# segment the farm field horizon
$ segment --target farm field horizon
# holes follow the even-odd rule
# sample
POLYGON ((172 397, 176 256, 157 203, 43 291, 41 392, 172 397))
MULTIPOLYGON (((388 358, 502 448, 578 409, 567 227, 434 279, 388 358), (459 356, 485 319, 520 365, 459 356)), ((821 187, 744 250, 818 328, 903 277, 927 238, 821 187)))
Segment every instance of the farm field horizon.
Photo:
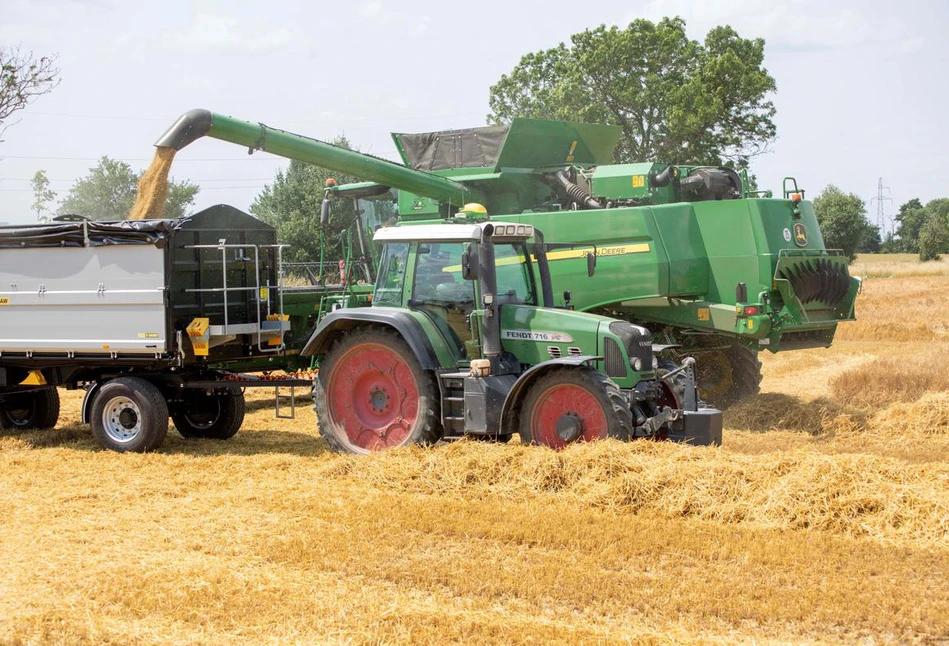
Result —
POLYGON ((726 410, 724 444, 716 448, 646 442, 575 445, 564 451, 469 441, 362 457, 332 454, 318 435, 310 400, 298 401, 297 420, 275 419, 267 392, 250 392, 243 430, 229 442, 184 440, 173 431, 157 454, 118 454, 99 450, 78 412, 83 393, 62 391, 63 412, 56 430, 0 434, 0 551, 0 644, 339 643, 671 643, 796 642, 945 643, 949 635, 949 378, 940 366, 949 356, 949 260, 921 264, 910 255, 859 256, 850 273, 865 277, 855 322, 840 325, 833 348, 763 355, 762 393, 726 410))

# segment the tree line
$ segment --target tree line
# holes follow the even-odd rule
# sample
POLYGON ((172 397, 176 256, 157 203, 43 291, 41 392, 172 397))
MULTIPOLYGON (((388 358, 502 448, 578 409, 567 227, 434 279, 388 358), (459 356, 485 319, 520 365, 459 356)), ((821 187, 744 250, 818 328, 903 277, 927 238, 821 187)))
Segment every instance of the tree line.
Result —
POLYGON ((933 199, 924 206, 918 198, 910 200, 901 206, 894 219, 896 227, 882 239, 879 227, 868 222, 865 201, 855 194, 842 192, 836 185, 828 185, 814 200, 815 213, 827 248, 842 249, 852 262, 857 253, 918 253, 921 261, 938 260, 943 253, 949 253, 949 198, 933 199))

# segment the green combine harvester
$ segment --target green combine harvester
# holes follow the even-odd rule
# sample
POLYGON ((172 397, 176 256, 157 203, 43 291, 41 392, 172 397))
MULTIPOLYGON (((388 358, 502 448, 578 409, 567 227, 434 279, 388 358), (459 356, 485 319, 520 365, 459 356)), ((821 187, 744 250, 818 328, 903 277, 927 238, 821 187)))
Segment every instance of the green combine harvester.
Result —
MULTIPOLYGON (((156 144, 178 150, 204 135, 360 177, 367 182, 328 188, 326 197, 366 200, 397 200, 400 225, 415 225, 451 221, 469 204, 483 205, 485 217, 536 227, 545 232, 552 282, 558 306, 618 318, 646 327, 679 357, 694 356, 697 360, 701 396, 721 408, 757 390, 761 378, 757 352, 830 346, 839 322, 854 319, 854 303, 861 281, 849 275, 846 257, 838 250, 826 250, 812 206, 791 177, 785 179, 781 197, 748 189, 746 179, 725 167, 678 166, 656 163, 610 164, 619 137, 619 127, 517 118, 509 125, 416 134, 393 134, 404 165, 376 158, 285 131, 195 109, 182 116, 156 144)), ((329 217, 329 198, 320 217, 329 217)))

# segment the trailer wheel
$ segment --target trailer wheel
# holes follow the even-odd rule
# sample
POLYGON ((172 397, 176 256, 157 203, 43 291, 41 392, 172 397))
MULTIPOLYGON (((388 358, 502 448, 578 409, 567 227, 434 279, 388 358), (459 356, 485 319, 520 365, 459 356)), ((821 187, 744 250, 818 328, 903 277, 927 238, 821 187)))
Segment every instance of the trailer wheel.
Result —
POLYGON ((732 343, 726 348, 695 353, 697 371, 696 375, 700 398, 718 409, 722 410, 746 397, 752 396, 760 392, 761 372, 761 363, 758 359, 757 351, 739 343, 732 343))
POLYGON ((172 410, 171 417, 176 429, 184 438, 201 438, 223 440, 233 437, 241 427, 245 414, 245 400, 243 394, 239 392, 209 395, 202 392, 188 395, 183 402, 172 410))
POLYGON ((60 398, 56 388, 45 388, 37 390, 27 391, 8 396, 0 404, 0 428, 22 430, 47 429, 55 427, 58 420, 60 409, 60 398))
POLYGON ((632 426, 632 415, 619 389, 613 381, 600 372, 589 368, 564 368, 551 371, 540 377, 530 388, 520 408, 519 432, 523 443, 542 445, 558 450, 571 443, 609 438, 628 439, 632 426))
POLYGON ((144 379, 133 377, 121 377, 107 382, 101 386, 92 403, 90 421, 94 437, 101 447, 120 452, 147 452, 156 450, 164 441, 168 427, 168 409, 166 401, 158 388, 144 379))
POLYGON ((423 371, 410 348, 398 334, 388 330, 367 327, 349 332, 330 349, 323 361, 313 387, 314 407, 317 414, 320 433, 334 451, 362 454, 413 444, 434 443, 440 436, 436 422, 439 402, 437 388, 431 375, 423 371))

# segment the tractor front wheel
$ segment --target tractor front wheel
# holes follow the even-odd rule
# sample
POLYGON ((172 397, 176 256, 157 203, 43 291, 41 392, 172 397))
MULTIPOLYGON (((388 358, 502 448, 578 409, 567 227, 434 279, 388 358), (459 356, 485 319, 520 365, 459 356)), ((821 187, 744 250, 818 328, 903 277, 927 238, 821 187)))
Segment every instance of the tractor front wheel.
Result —
POLYGON ((553 370, 540 377, 530 388, 521 406, 519 432, 524 443, 542 445, 556 449, 560 449, 574 442, 589 441, 611 437, 628 440, 632 426, 632 416, 617 385, 602 373, 588 368, 565 368, 553 370))
POLYGON ((334 451, 362 454, 413 444, 434 443, 438 438, 438 392, 433 378, 420 367, 413 352, 398 333, 383 329, 368 327, 350 331, 330 349, 323 361, 313 387, 314 405, 317 414, 320 433, 334 451))

